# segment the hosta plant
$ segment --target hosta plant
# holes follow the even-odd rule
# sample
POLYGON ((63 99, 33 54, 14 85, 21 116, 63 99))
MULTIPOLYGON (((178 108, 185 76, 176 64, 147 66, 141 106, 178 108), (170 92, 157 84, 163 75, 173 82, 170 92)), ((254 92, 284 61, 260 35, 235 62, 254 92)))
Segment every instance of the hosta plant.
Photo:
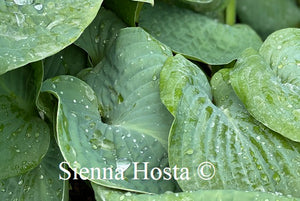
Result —
POLYGON ((62 1, 50 0, 6 0, 0 2, 0 140, 0 200, 6 201, 17 200, 29 201, 84 200, 226 200, 300 200, 300 31, 299 0, 267 0, 263 1, 233 0, 117 0, 62 1), (84 194, 89 197, 75 197, 76 193, 84 194))

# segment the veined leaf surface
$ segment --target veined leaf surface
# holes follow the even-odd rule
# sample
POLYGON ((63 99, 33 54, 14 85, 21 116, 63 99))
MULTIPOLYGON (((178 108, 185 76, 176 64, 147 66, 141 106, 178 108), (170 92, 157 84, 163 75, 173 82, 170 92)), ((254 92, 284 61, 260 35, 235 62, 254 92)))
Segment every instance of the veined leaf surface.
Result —
POLYGON ((0 1, 0 36, 0 75, 8 71, 22 66, 31 62, 39 60, 54 54, 69 45, 77 39, 83 31, 91 22, 96 15, 103 0, 88 0, 84 1, 78 0, 63 0, 65 1, 51 0, 47 1, 43 0, 36 2, 32 0, 22 1, 18 0, 7 0, 3 1, 0 1))
MULTIPOLYGON (((177 56, 168 60, 161 73, 161 80, 169 79, 174 81, 169 85, 174 86, 169 93, 165 92, 161 99, 169 98, 167 94, 180 100, 173 102, 179 104, 172 107, 176 109, 175 119, 170 132, 169 141, 169 158, 170 166, 187 167, 190 172, 190 180, 177 180, 183 191, 210 190, 217 189, 247 191, 253 191, 270 192, 285 195, 291 195, 295 197, 300 197, 300 149, 299 144, 281 136, 266 127, 257 121, 249 114, 235 94, 229 82, 229 73, 230 69, 225 69, 220 71, 213 76, 211 82, 212 88, 212 92, 204 88, 206 79, 202 79, 202 86, 190 81, 196 79, 194 72, 200 70, 194 65, 194 71, 189 70, 193 65, 191 62, 188 69, 183 70, 184 66, 175 63, 185 59, 181 56, 177 56), (203 174, 199 165, 204 162, 209 162, 213 165, 204 169, 205 173, 203 174), (182 96, 173 96, 173 91, 181 91, 182 96), (185 77, 185 79, 173 79, 179 76, 185 77), (213 176, 205 181, 207 175, 213 176), (213 97, 214 103, 210 97, 213 97)), ((169 88, 161 86, 162 91, 169 88)))
MULTIPOLYGON (((96 168, 111 167, 115 173, 124 170, 124 179, 94 179, 88 174, 82 174, 96 183, 110 187, 135 191, 161 193, 175 188, 174 181, 154 180, 143 180, 144 174, 139 175, 139 179, 134 180, 134 162, 149 162, 148 168, 159 167, 163 168, 168 165, 167 144, 168 132, 173 118, 161 102, 159 95, 159 73, 167 57, 172 55, 170 50, 140 28, 125 28, 120 31, 110 47, 106 49, 105 57, 95 68, 84 70, 80 76, 86 83, 76 78, 68 76, 62 76, 46 81, 43 87, 43 91, 48 91, 58 97, 59 101, 57 119, 58 142, 64 157, 72 169, 79 168, 96 168)), ((142 169, 145 164, 139 164, 137 169, 142 169)))
POLYGON ((254 201, 252 200, 259 201, 299 201, 300 199, 289 197, 280 196, 275 194, 270 193, 254 192, 247 192, 231 190, 205 190, 190 192, 182 192, 178 193, 168 192, 162 194, 156 195, 158 194, 138 194, 126 192, 118 191, 100 186, 95 184, 92 184, 95 193, 95 197, 97 201, 113 201, 117 200, 128 201, 185 201, 205 201, 209 200, 224 201, 254 201))
POLYGON ((258 52, 251 49, 247 49, 238 60, 231 74, 231 80, 233 88, 249 112, 259 121, 271 129, 294 141, 300 142, 300 72, 299 68, 300 64, 300 29, 293 28, 289 28, 275 32, 268 37, 258 52))
POLYGON ((0 76, 0 117, 0 170, 1 168, 0 179, 16 176, 24 173, 36 167, 41 161, 48 149, 50 139, 49 134, 49 129, 46 123, 40 118, 35 105, 36 100, 39 93, 42 81, 43 73, 41 66, 33 66, 29 65, 19 69, 17 69, 0 76))
POLYGON ((236 25, 232 26, 221 24, 214 20, 202 15, 186 9, 181 8, 161 2, 157 2, 154 7, 145 4, 140 14, 139 25, 160 41, 171 47, 174 52, 183 54, 185 56, 191 59, 214 65, 220 65, 227 64, 236 59, 244 49, 251 47, 258 49, 261 45, 261 41, 259 37, 251 28, 246 25, 236 25))
POLYGON ((0 187, 1 191, 0 196, 1 201, 10 201, 14 200, 25 201, 68 201, 68 191, 69 187, 68 185, 68 181, 59 180, 58 174, 64 177, 63 173, 58 168, 63 159, 55 141, 51 141, 49 149, 46 155, 39 166, 32 170, 26 173, 19 176, 10 178, 5 180, 0 180, 0 187))
POLYGON ((268 35, 277 30, 289 27, 299 27, 300 23, 300 9, 297 5, 296 0, 263 0, 265 1, 257 0, 237 0, 237 11, 239 19, 244 23, 249 24, 255 30, 265 39, 268 35))
POLYGON ((103 58, 106 50, 105 49, 116 37, 120 29, 126 27, 125 23, 120 20, 114 13, 102 7, 99 11, 96 17, 93 21, 87 28, 76 42, 74 43, 86 51, 91 58, 92 62, 94 66, 98 64, 103 58))
POLYGON ((130 0, 111 0, 107 1, 104 1, 104 6, 112 10, 125 22, 129 25, 132 26, 136 26, 136 24, 138 21, 140 11, 143 5, 143 2, 130 0))

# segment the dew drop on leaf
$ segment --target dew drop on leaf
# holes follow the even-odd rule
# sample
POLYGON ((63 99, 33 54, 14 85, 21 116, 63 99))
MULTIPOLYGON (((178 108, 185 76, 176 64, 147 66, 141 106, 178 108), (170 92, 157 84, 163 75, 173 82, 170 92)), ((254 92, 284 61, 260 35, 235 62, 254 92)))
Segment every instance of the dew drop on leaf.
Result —
POLYGON ((34 8, 39 11, 41 11, 43 8, 43 4, 39 3, 38 3, 34 5, 34 8))
POLYGON ((123 172, 124 171, 128 169, 131 164, 131 161, 126 158, 119 158, 121 159, 117 159, 116 164, 116 170, 119 171, 123 172))

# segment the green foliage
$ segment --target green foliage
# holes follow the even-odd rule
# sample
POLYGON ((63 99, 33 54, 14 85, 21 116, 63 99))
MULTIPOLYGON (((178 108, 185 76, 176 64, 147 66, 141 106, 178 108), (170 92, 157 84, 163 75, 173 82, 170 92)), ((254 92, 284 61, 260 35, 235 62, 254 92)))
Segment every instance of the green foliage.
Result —
POLYGON ((64 201, 73 200, 71 191, 76 190, 68 180, 85 180, 97 201, 104 200, 226 200, 275 200, 281 201, 300 200, 300 61, 299 0, 268 0, 264 1, 232 0, 140 0, 103 0, 73 1, 39 0, 5 0, 0 3, 0 200, 41 201, 64 201), (246 24, 234 24, 239 21, 246 24))
POLYGON ((103 0, 89 0, 85 1, 75 0, 67 0, 63 1, 53 0, 48 1, 18 0, 6 0, 0 2, 0 28, 1 32, 0 43, 0 75, 8 71, 22 66, 31 62, 39 60, 51 55, 61 50, 75 41, 79 37, 82 32, 90 23, 96 15, 103 0))

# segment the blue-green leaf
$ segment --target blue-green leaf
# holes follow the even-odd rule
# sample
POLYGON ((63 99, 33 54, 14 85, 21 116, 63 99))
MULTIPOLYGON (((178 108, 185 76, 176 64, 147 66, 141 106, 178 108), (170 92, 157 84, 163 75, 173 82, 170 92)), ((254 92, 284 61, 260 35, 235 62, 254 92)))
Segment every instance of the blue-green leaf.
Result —
POLYGON ((4 1, 0 1, 0 36, 0 75, 8 71, 22 66, 31 62, 40 60, 56 53, 72 43, 78 38, 83 31, 91 22, 96 15, 103 0, 88 0, 84 1, 78 0, 66 0, 62 1, 54 0, 42 0, 38 1, 28 0, 6 0, 4 1))
POLYGON ((121 189, 127 189, 133 191, 160 193, 175 190, 175 184, 173 180, 162 180, 144 179, 144 173, 139 174, 139 179, 134 179, 135 162, 139 162, 136 168, 141 169, 145 167, 143 162, 149 162, 148 167, 149 171, 146 175, 150 178, 150 170, 155 167, 165 168, 168 164, 167 145, 168 132, 173 118, 161 102, 159 95, 159 73, 167 57, 172 55, 171 51, 140 28, 126 28, 121 30, 116 38, 106 50, 104 59, 94 68, 85 70, 79 74, 85 82, 70 76, 62 76, 45 81, 43 91, 55 94, 59 101, 58 106, 57 123, 58 143, 65 159, 73 170, 81 168, 112 168, 113 177, 102 178, 103 176, 93 178, 90 172, 82 175, 94 182, 106 186, 121 189), (124 173, 124 178, 120 178, 120 171, 124 173))
POLYGON ((174 52, 183 54, 185 56, 191 59, 214 65, 222 65, 227 64, 236 59, 244 49, 251 47, 258 49, 261 45, 261 40, 259 37, 249 26, 240 24, 232 26, 222 24, 205 16, 186 9, 167 4, 162 2, 157 2, 154 7, 145 4, 140 14, 139 25, 160 41, 169 46, 174 52))
POLYGON ((0 134, 0 179, 16 176, 24 173, 34 168, 39 164, 46 153, 47 152, 50 138, 49 135, 49 129, 46 123, 41 119, 35 106, 36 100, 39 93, 42 81, 43 72, 41 66, 34 67, 29 65, 19 69, 14 70, 0 76, 0 134))

